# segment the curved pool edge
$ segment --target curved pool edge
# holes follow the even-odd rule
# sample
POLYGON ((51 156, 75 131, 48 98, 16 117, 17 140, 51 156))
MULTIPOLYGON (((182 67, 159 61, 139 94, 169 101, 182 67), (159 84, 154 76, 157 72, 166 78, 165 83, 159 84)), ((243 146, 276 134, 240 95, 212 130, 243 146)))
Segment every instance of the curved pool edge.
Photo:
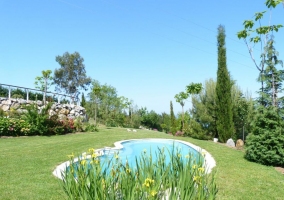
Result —
MULTIPOLYGON (((192 148, 198 152, 203 155, 205 161, 204 163, 205 171, 207 174, 211 173, 213 168, 216 166, 216 162, 212 155, 207 151, 198 146, 188 142, 182 140, 170 139, 150 138, 144 138, 142 139, 134 139, 124 140, 118 141, 114 143, 114 147, 106 147, 98 149, 95 150, 95 154, 96 153, 100 156, 104 154, 102 153, 106 150, 119 150, 123 148, 122 142, 123 143, 124 142, 142 140, 159 140, 176 141, 184 144, 187 145, 192 148)), ((63 179, 62 174, 65 170, 70 164, 70 161, 66 161, 57 166, 53 172, 53 175, 58 178, 61 179, 63 179)), ((78 157, 76 158, 74 158, 74 162, 76 162, 80 159, 78 157)), ((87 156, 86 158, 91 158, 91 156, 87 156)), ((87 153, 85 152, 81 154, 83 155, 87 153)))

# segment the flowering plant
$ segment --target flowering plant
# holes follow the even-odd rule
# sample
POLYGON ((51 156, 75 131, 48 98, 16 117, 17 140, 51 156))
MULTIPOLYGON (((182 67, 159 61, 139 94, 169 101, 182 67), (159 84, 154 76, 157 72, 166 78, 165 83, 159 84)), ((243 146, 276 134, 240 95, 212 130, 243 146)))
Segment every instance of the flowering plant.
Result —
POLYGON ((90 149, 88 154, 75 158, 73 153, 70 157, 70 166, 61 174, 63 179, 61 183, 65 192, 70 199, 101 199, 128 200, 137 199, 141 200, 148 199, 169 199, 173 200, 182 199, 216 199, 217 189, 215 182, 214 174, 208 175, 206 173, 202 155, 197 158, 189 154, 184 156, 178 151, 168 151, 168 155, 163 149, 155 152, 157 159, 155 162, 151 153, 149 155, 146 150, 142 152, 140 157, 136 158, 135 166, 131 166, 128 162, 123 162, 120 157, 116 152, 110 161, 102 161, 96 153, 94 149, 90 149), (170 162, 167 161, 167 155, 170 156, 170 162))

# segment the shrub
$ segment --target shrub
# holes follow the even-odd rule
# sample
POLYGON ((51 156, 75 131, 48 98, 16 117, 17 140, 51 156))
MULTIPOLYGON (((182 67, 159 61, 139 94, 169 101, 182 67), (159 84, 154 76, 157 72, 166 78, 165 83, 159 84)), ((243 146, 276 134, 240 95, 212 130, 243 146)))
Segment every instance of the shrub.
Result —
POLYGON ((90 132, 97 132, 98 130, 97 126, 93 125, 95 124, 86 123, 85 130, 83 131, 90 132))
POLYGON ((29 123, 24 120, 15 118, 0 117, 0 136, 19 136, 30 135, 32 127, 29 123))
POLYGON ((36 105, 26 106, 27 112, 22 115, 21 118, 1 117, 0 120, 0 136, 23 136, 28 135, 26 136, 37 135, 53 135, 60 134, 58 135, 74 132, 76 131, 75 127, 75 123, 73 119, 59 120, 57 114, 49 118, 48 110, 52 104, 48 104, 47 106, 40 111, 39 112, 36 105))
POLYGON ((185 135, 190 137, 203 140, 210 139, 205 133, 202 128, 200 124, 193 119, 191 119, 189 124, 185 131, 185 135))
POLYGON ((166 162, 166 155, 163 150, 156 152, 157 156, 157 164, 153 165, 152 155, 147 155, 145 151, 140 157, 136 159, 135 169, 130 167, 128 163, 124 163, 120 160, 119 155, 115 154, 113 158, 113 165, 108 162, 102 163, 97 155, 94 151, 94 149, 90 149, 90 155, 79 157, 75 163, 74 159, 74 155, 70 155, 70 167, 61 173, 63 180, 62 185, 65 192, 70 199, 108 199, 127 200, 138 199, 142 200, 147 199, 167 199, 181 199, 215 199, 217 192, 214 175, 207 175, 205 171, 202 159, 191 160, 189 154, 184 158, 180 156, 179 152, 168 152, 170 157, 171 162, 166 162), (85 158, 89 156, 90 160, 85 158))
POLYGON ((5 112, 1 107, 0 109, 0 117, 2 117, 6 116, 5 112))
POLYGON ((252 127, 252 133, 247 137, 246 142, 246 147, 245 158, 251 161, 263 164, 265 165, 280 166, 284 167, 284 143, 283 124, 282 120, 277 111, 276 108, 270 107, 266 108, 260 107, 255 117, 252 127))

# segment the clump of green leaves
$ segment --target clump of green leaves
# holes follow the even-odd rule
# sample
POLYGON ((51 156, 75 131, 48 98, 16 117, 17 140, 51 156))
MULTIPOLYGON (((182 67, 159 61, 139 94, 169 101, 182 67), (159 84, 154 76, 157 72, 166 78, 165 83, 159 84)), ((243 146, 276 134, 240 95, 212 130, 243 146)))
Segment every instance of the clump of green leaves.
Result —
POLYGON ((127 162, 123 163, 120 158, 119 154, 115 154, 111 162, 101 163, 100 159, 93 149, 89 149, 90 154, 79 157, 75 163, 74 155, 70 155, 70 167, 62 173, 63 180, 62 185, 65 192, 70 199, 104 199, 127 200, 138 199, 142 200, 147 199, 163 199, 167 198, 172 200, 181 199, 215 199, 217 192, 214 175, 208 175, 205 171, 205 167, 201 158, 194 159, 190 154, 184 157, 177 151, 168 152, 169 156, 162 149, 156 152, 157 160, 155 163, 151 153, 148 155, 146 151, 142 152, 140 157, 136 159, 135 167, 130 166, 127 162), (170 157, 170 162, 167 162, 166 156, 170 157))
POLYGON ((98 132, 98 129, 96 125, 88 123, 86 123, 84 131, 87 132, 98 132))
POLYGON ((246 144, 246 151, 245 156, 248 160, 266 165, 279 166, 284 167, 284 146, 283 121, 280 116, 276 108, 272 106, 266 108, 264 107, 260 107, 257 112, 254 122, 252 126, 253 129, 251 134, 247 137, 246 144))

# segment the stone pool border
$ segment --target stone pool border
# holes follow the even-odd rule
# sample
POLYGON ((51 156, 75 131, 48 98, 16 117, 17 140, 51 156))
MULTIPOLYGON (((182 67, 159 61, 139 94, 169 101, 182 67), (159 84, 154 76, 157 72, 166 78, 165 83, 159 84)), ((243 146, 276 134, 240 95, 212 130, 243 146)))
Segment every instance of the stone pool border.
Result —
MULTIPOLYGON (((135 139, 123 140, 115 142, 114 145, 116 147, 105 147, 98 149, 95 150, 95 154, 96 153, 100 156, 102 156, 104 151, 107 150, 119 150, 123 148, 123 146, 121 143, 130 141, 145 140, 165 140, 176 141, 184 144, 187 145, 197 151, 204 155, 205 165, 205 172, 207 173, 211 173, 212 169, 216 166, 216 162, 211 154, 204 149, 203 149, 200 147, 191 143, 180 140, 172 139, 151 138, 150 138, 146 138, 142 139, 135 139)), ((62 175, 61 177, 61 172, 62 172, 70 165, 70 161, 65 161, 67 162, 62 163, 56 167, 54 171, 53 170, 53 175, 58 178, 63 179, 62 175)), ((76 158, 74 158, 74 162, 76 162, 80 159, 78 157, 76 158)), ((91 158, 91 156, 90 155, 85 158, 91 158)), ((87 153, 85 152, 81 154, 83 155, 87 153)))

